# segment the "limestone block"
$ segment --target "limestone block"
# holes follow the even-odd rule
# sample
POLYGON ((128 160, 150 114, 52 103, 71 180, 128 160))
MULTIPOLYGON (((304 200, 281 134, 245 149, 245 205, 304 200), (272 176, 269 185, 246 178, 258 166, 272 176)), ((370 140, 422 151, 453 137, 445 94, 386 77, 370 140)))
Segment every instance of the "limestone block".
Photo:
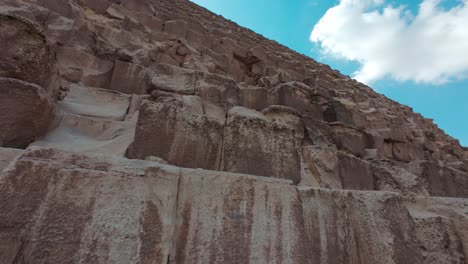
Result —
POLYGON ((299 82, 288 82, 286 83, 277 85, 272 89, 270 91, 275 99, 275 104, 288 106, 295 109, 301 113, 305 114, 317 112, 322 112, 320 106, 313 103, 311 97, 312 89, 308 86, 303 83, 299 82))
POLYGON ((197 75, 195 86, 195 94, 208 101, 215 104, 225 107, 236 105, 239 105, 239 95, 240 91, 238 86, 236 82, 232 79, 215 74, 212 74, 200 72, 197 75))
POLYGON ((300 182, 300 168, 299 145, 303 137, 303 129, 299 117, 286 111, 282 112, 265 115, 256 111, 241 107, 234 107, 229 112, 224 134, 223 161, 222 170, 227 171, 256 175, 290 179, 296 182, 300 182))
POLYGON ((56 116, 56 107, 55 103, 42 87, 29 83, 15 79, 3 78, 0 77, 0 146, 12 148, 24 148, 37 139, 45 135, 54 124, 56 116))
POLYGON ((127 153, 127 157, 132 158, 143 159, 149 156, 154 156, 159 157, 171 164, 183 167, 211 169, 216 170, 219 166, 222 142, 223 128, 224 122, 216 118, 204 115, 202 103, 185 98, 163 97, 154 102, 150 101, 144 101, 140 111, 134 140, 127 153))
POLYGON ((355 155, 359 157, 364 157, 366 153, 365 149, 367 148, 366 143, 366 138, 363 132, 353 127, 347 126, 340 123, 331 123, 331 129, 333 132, 333 138, 335 143, 339 149, 346 151, 355 155))
POLYGON ((407 201, 406 205, 415 224, 415 232, 420 243, 421 250, 426 263, 464 263, 468 254, 468 199, 440 197, 429 197, 420 197, 407 201))
POLYGON ((254 64, 262 61, 264 62, 266 61, 268 56, 266 51, 264 47, 262 46, 256 46, 252 48, 247 52, 247 63, 250 64, 254 64))
POLYGON ((18 149, 8 148, 4 148, 0 147, 0 176, 2 172, 2 171, 8 167, 12 162, 24 152, 24 150, 18 149))
POLYGON ((442 216, 432 215, 419 215, 414 215, 416 235, 419 241, 420 241, 424 263, 431 264, 444 263, 465 264, 462 245, 458 236, 450 220, 442 216))
POLYGON ((325 121, 330 122, 340 122, 344 124, 350 125, 354 125, 354 124, 351 113, 346 107, 345 105, 338 101, 333 100, 333 101, 328 102, 325 109, 323 114, 324 116, 325 121))
POLYGON ((187 42, 191 43, 192 45, 197 46, 203 48, 208 48, 211 46, 211 42, 210 38, 206 36, 192 30, 187 30, 186 38, 187 42))
POLYGON ((269 95, 271 95, 266 88, 262 87, 250 86, 246 87, 240 86, 240 105, 247 108, 253 109, 259 111, 261 111, 271 105, 269 101, 274 101, 269 99, 269 95))
POLYGON ((159 64, 152 68, 153 71, 150 86, 152 89, 156 89, 168 92, 176 93, 180 94, 193 95, 195 92, 195 84, 196 76, 194 71, 192 70, 165 64, 159 64))
POLYGON ((131 263, 136 261, 142 263, 166 263, 171 245, 173 215, 176 201, 178 177, 180 169, 161 164, 142 161, 134 161, 99 155, 89 155, 73 154, 50 149, 41 149, 33 148, 22 155, 8 171, 2 176, 0 198, 0 225, 4 227, 0 231, 0 258, 3 263, 11 263, 18 259, 26 263, 131 263))
POLYGON ((169 34, 176 36, 180 38, 185 38, 185 37, 187 33, 187 24, 185 21, 177 20, 174 20, 170 21, 166 21, 164 24, 164 32, 166 32, 169 34))
POLYGON ((232 39, 227 37, 223 37, 225 38, 221 38, 218 42, 213 43, 213 50, 216 52, 227 55, 230 58, 234 57, 232 56, 236 56, 239 58, 246 58, 247 54, 247 51, 238 45, 235 40, 232 39))
POLYGON ((35 141, 32 145, 35 146, 58 149, 66 151, 84 153, 100 153, 110 155, 123 157, 128 147, 133 140, 135 132, 137 114, 132 119, 125 121, 117 121, 66 113, 62 118, 60 122, 56 128, 52 130, 45 136, 39 140, 35 141))
POLYGON ((55 55, 53 51, 50 47, 43 30, 39 25, 26 19, 17 16, 0 14, 0 43, 2 48, 0 50, 0 77, 13 78, 38 85, 44 88, 51 96, 55 96, 58 90, 57 76, 55 55))
POLYGON ((117 60, 113 70, 111 82, 109 88, 112 90, 128 94, 147 94, 149 89, 149 84, 151 80, 150 70, 140 65, 132 63, 125 62, 117 60))
POLYGON ((468 198, 468 173, 459 171, 439 164, 436 162, 428 162, 430 161, 421 163, 422 172, 421 177, 425 180, 428 191, 433 196, 458 197, 468 198))
POLYGON ((358 190, 375 190, 376 186, 374 177, 373 172, 369 163, 353 156, 347 155, 342 153, 338 153, 338 174, 341 180, 343 189, 358 190))
POLYGON ((108 88, 111 80, 114 63, 112 62, 100 59, 90 54, 84 52, 77 49, 63 46, 57 49, 58 66, 60 74, 67 81, 75 83, 81 83, 86 86, 108 88))
POLYGON ((123 94, 105 89, 96 88, 81 86, 72 83, 69 87, 69 91, 67 95, 59 104, 64 111, 74 114, 111 120, 122 121, 127 114, 131 98, 129 95, 123 94))
POLYGON ((424 159, 424 153, 422 147, 408 142, 394 142, 392 146, 393 154, 394 158, 397 160, 405 162, 424 159))
POLYGON ((301 203, 299 195, 289 181, 259 177, 254 177, 223 172, 211 172, 199 170, 183 169, 180 183, 175 240, 176 242, 171 257, 173 256, 172 263, 298 263, 312 263, 305 241, 304 222, 301 211, 301 203))
POLYGON ((348 191, 302 188, 300 192, 304 218, 305 230, 309 253, 312 260, 317 260, 321 263, 387 263, 391 264, 404 263, 425 263, 420 253, 412 222, 400 196, 394 193, 382 192, 374 192, 348 191))

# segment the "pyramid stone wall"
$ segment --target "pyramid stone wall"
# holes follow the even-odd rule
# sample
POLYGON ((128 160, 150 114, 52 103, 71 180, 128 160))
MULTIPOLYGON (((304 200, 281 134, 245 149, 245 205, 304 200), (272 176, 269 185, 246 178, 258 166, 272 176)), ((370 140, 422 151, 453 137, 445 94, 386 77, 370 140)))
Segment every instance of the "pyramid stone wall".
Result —
POLYGON ((0 144, 0 263, 468 263, 468 150, 423 116, 375 92, 370 88, 324 65, 184 0, 2 0, 0 6, 0 144))

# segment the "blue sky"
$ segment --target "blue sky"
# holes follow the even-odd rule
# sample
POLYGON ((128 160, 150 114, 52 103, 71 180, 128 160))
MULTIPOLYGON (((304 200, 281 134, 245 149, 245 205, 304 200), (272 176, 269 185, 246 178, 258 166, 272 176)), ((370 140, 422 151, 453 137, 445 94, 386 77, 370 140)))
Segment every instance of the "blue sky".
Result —
POLYGON ((394 100, 411 107, 416 111, 431 119, 448 134, 460 140, 461 145, 468 146, 468 48, 468 31, 464 29, 468 23, 468 0, 416 0, 406 1, 372 0, 343 0, 339 1, 317 0, 192 0, 196 3, 239 24, 330 66, 369 85, 379 92, 394 100))

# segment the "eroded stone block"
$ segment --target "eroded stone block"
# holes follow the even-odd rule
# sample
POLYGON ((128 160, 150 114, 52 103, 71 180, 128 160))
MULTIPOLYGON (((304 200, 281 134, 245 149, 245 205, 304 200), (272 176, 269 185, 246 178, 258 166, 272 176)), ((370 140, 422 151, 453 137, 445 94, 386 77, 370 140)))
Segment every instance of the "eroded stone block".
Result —
POLYGON ((56 106, 53 100, 45 90, 37 85, 15 79, 5 78, 0 78, 0 146, 12 148, 25 148, 35 140, 45 135, 54 124, 56 116, 56 106))
POLYGON ((0 14, 0 43, 2 48, 0 50, 0 77, 18 79, 27 82, 39 85, 52 96, 56 96, 58 88, 55 55, 49 45, 43 30, 39 25, 24 18, 17 16, 0 14))
POLYGON ((180 169, 160 164, 143 161, 134 161, 97 155, 88 156, 68 153, 50 149, 33 149, 28 151, 17 160, 12 168, 2 176, 0 198, 0 224, 4 227, 0 231, 0 236, 3 242, 0 246, 0 259, 5 263, 12 263, 16 259, 31 263, 92 263, 131 263, 135 261, 143 263, 165 263, 171 246, 172 227, 180 169))
POLYGON ((298 116, 287 112, 278 112, 265 115, 256 111, 241 107, 234 107, 229 112, 225 130, 224 131, 223 164, 222 170, 241 173, 281 178, 290 179, 296 182, 300 182, 300 161, 298 148, 303 137, 303 129, 298 116))
POLYGON ((132 158, 143 159, 149 156, 156 156, 165 160, 170 164, 184 167, 209 169, 218 170, 221 152, 223 129, 224 122, 203 114, 203 107, 201 103, 193 102, 181 98, 167 97, 159 99, 155 102, 149 101, 145 101, 141 107, 138 120, 134 141, 127 152, 127 157, 132 158))

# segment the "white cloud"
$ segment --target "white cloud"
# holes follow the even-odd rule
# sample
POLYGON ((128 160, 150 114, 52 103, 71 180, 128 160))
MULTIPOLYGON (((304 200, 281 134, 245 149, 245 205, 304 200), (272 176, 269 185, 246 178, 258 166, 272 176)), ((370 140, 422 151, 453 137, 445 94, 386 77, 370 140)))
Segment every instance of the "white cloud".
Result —
POLYGON ((467 77, 468 69, 468 0, 460 1, 457 6, 449 9, 444 9, 439 0, 422 0, 417 14, 412 14, 405 6, 393 6, 384 0, 341 0, 339 4, 329 9, 315 26, 310 37, 311 41, 317 43, 325 54, 360 62, 361 68, 354 74, 355 78, 365 83, 370 83, 386 76, 402 81, 413 80, 411 81, 439 84, 455 79, 467 77))

